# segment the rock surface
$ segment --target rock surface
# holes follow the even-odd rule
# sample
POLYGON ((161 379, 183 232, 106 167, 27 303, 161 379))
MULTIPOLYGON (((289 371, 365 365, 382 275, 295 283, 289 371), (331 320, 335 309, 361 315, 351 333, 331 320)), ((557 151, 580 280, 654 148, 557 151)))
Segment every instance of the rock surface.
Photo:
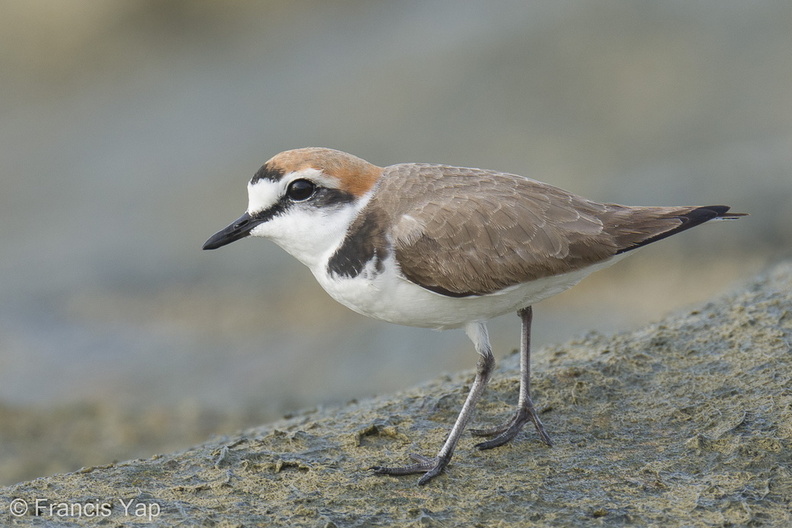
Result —
MULTIPOLYGON (((476 451, 469 436, 462 439, 448 471, 424 487, 416 486, 417 476, 382 477, 368 471, 372 465, 405 463, 409 452, 433 454, 444 440, 472 380, 472 371, 444 378, 404 392, 337 408, 316 410, 204 444, 182 452, 77 471, 0 488, 1 524, 55 526, 154 524, 168 526, 454 526, 607 525, 722 526, 733 525, 792 526, 792 263, 780 264, 748 284, 689 313, 677 315, 634 332, 607 337, 593 333, 584 338, 535 353, 533 394, 555 446, 547 449, 528 427, 512 444, 486 452, 476 451)), ((517 356, 502 360, 474 418, 474 427, 502 420, 517 398, 517 356)))

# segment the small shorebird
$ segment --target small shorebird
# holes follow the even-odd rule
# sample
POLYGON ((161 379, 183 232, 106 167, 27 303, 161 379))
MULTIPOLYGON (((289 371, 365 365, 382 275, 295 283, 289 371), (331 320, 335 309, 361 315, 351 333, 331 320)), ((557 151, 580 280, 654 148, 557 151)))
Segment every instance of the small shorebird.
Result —
POLYGON ((493 370, 494 362, 485 321, 508 312, 517 312, 522 322, 520 390, 516 413, 504 424, 472 434, 491 438, 475 446, 486 450, 510 442, 530 420, 544 443, 552 445, 530 397, 530 336, 533 304, 568 289, 589 274, 612 264, 633 250, 713 219, 735 218, 743 214, 728 213, 728 206, 636 207, 594 202, 556 187, 526 177, 494 171, 434 164, 406 163, 381 168, 352 155, 327 148, 301 148, 280 153, 265 163, 248 184, 249 205, 244 215, 208 239, 202 249, 215 249, 250 235, 269 238, 309 268, 322 287, 338 302, 361 314, 397 324, 442 329, 464 327, 479 355, 475 379, 454 425, 440 451, 433 457, 412 454, 413 464, 401 467, 374 466, 376 473, 395 475, 424 473, 418 482, 423 485, 445 469, 493 370))

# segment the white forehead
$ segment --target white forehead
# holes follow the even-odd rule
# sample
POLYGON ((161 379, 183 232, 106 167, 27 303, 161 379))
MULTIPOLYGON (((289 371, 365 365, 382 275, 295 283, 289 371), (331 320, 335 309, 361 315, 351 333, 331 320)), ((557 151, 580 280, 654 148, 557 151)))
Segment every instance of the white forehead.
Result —
POLYGON ((268 209, 278 202, 282 194, 280 183, 266 179, 262 179, 254 183, 248 183, 248 203, 247 214, 253 214, 268 209))

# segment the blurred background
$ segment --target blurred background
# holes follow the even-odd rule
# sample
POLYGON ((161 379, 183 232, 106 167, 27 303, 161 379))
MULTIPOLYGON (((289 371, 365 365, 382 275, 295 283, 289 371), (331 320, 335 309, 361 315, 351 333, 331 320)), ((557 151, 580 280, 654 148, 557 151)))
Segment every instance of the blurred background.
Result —
MULTIPOLYGON (((265 160, 283 149, 325 145, 350 152, 379 165, 416 161, 491 168, 530 176, 596 199, 637 205, 728 204, 753 216, 741 221, 708 225, 650 247, 535 309, 535 344, 561 342, 590 330, 618 332, 707 300, 791 253, 792 221, 792 3, 784 1, 506 1, 179 1, 1 0, 0 13, 0 484, 176 449, 311 406, 331 405, 400 389, 450 371, 474 367, 476 356, 463 332, 404 328, 363 318, 332 302, 303 267, 270 242, 248 239, 215 252, 200 251, 206 238, 239 216, 246 207, 245 183, 265 160)), ((498 358, 518 346, 518 318, 503 316, 490 326, 498 358)))

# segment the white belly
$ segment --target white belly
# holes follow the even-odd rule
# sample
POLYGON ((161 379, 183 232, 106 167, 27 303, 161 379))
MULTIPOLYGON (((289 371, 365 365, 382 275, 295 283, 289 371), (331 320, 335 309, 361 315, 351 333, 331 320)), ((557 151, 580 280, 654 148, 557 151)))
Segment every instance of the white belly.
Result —
POLYGON ((385 263, 385 272, 377 274, 365 272, 354 278, 328 276, 325 266, 312 271, 320 284, 336 301, 363 315, 401 325, 444 329, 460 327, 471 321, 484 321, 500 315, 513 312, 564 291, 573 286, 589 274, 612 264, 623 258, 623 254, 593 266, 565 274, 547 277, 508 288, 492 294, 457 298, 445 296, 425 289, 407 280, 400 275, 394 262, 390 259, 385 263))

